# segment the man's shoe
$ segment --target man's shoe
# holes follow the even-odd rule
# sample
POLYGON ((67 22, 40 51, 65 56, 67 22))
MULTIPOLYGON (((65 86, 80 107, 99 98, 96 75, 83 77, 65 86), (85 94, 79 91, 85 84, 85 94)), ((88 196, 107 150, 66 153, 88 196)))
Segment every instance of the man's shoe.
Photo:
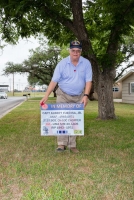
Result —
POLYGON ((58 153, 59 152, 64 152, 62 151, 66 150, 66 147, 63 145, 59 145, 57 148, 58 153))
POLYGON ((76 149, 76 147, 73 147, 69 149, 74 153, 79 153, 79 151, 80 150, 76 149))

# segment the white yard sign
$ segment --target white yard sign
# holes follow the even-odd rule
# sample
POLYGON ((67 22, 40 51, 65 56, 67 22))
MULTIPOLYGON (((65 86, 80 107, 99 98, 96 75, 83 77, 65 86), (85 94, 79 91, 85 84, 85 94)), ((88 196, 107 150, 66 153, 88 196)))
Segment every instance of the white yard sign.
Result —
POLYGON ((45 104, 41 106, 41 135, 44 136, 50 136, 69 135, 82 135, 80 136, 84 135, 84 105, 80 103, 59 103, 55 104, 45 104))

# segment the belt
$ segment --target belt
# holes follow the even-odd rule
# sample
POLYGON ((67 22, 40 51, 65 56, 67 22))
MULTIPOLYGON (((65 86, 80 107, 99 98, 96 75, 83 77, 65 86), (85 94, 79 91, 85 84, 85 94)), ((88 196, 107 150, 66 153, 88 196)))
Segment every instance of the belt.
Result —
POLYGON ((70 96, 75 97, 81 96, 81 94, 79 95, 71 95, 67 94, 70 96))
POLYGON ((82 92, 80 95, 73 95, 67 94, 67 93, 63 91, 59 88, 62 92, 72 97, 77 97, 81 96, 82 92))

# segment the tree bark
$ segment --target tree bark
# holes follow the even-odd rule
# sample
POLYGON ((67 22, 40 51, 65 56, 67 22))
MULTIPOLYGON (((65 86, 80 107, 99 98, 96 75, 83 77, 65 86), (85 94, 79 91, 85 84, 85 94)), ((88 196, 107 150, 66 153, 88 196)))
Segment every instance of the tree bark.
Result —
POLYGON ((91 101, 95 100, 93 93, 94 95, 94 82, 92 80, 92 85, 89 95, 89 100, 91 101))
POLYGON ((98 118, 103 120, 114 119, 116 118, 114 111, 115 111, 114 107, 113 96, 113 90, 112 92, 113 84, 113 78, 109 72, 107 71, 103 73, 101 73, 99 74, 99 78, 97 90, 99 91, 97 91, 98 97, 98 118))
POLYGON ((57 97, 56 92, 56 91, 58 88, 58 84, 57 84, 54 89, 53 91, 54 97, 57 97))

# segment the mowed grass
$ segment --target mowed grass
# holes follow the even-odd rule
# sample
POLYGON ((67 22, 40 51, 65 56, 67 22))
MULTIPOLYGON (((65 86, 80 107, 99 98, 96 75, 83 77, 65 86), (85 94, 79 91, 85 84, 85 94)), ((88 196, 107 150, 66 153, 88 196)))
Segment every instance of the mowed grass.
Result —
MULTIPOLYGON (((90 101, 85 110, 85 136, 77 137, 77 147, 81 152, 78 154, 74 154, 69 151, 62 153, 57 153, 55 150, 57 146, 56 137, 40 136, 40 115, 39 100, 28 100, 12 111, 1 119, 0 120, 0 174, 0 199, 3 200, 82 200, 134 200, 134 105, 115 103, 115 112, 117 116, 117 120, 102 121, 96 119, 98 110, 96 101, 90 101)), ((50 98, 48 102, 53 103, 55 102, 54 98, 50 98)))
MULTIPOLYGON (((40 98, 40 99, 44 96, 45 92, 28 92, 23 91, 19 92, 14 92, 14 95, 13 92, 8 92, 7 95, 8 93, 8 97, 14 97, 12 96, 17 97, 21 97, 26 94, 30 94, 30 98, 34 98, 35 99, 40 98)), ((53 97, 53 91, 50 95, 50 97, 53 97)))

